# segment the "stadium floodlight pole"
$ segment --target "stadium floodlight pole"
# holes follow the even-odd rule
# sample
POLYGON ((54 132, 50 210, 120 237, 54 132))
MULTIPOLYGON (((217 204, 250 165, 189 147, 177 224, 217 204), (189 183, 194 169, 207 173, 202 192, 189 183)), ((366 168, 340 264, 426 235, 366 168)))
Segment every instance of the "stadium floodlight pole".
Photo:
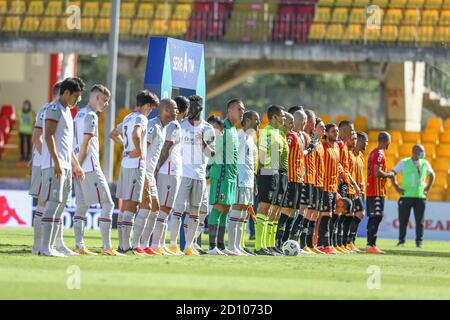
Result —
POLYGON ((106 178, 109 184, 113 182, 113 143, 109 138, 109 134, 114 127, 115 123, 116 107, 115 103, 116 97, 116 84, 117 70, 118 50, 119 30, 120 0, 112 0, 111 17, 111 27, 109 37, 109 51, 108 62, 107 85, 111 92, 111 98, 109 106, 107 110, 104 135, 104 148, 103 167, 106 178))

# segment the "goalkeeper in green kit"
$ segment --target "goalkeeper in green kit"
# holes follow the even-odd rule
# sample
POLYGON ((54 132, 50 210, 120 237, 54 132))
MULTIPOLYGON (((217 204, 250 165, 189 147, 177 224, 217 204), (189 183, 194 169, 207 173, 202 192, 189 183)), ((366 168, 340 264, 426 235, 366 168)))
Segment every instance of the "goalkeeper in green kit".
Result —
POLYGON ((233 99, 227 102, 227 117, 224 122, 225 127, 222 135, 217 137, 216 144, 216 151, 215 155, 210 162, 211 167, 209 172, 210 182, 210 203, 213 207, 209 215, 208 221, 209 239, 209 247, 208 254, 215 255, 226 255, 221 250, 225 249, 224 237, 225 233, 227 216, 231 206, 235 203, 237 180, 237 165, 239 142, 237 131, 235 126, 239 123, 241 123, 245 109, 243 102, 239 99, 233 99))

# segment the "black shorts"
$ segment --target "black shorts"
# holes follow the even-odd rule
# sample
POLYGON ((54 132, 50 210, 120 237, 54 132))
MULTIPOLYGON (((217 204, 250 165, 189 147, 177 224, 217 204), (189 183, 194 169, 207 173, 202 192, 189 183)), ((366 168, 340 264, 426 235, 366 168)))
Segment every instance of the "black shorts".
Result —
POLYGON ((320 212, 333 212, 333 214, 336 210, 336 193, 324 191, 323 193, 322 202, 320 210, 320 212))
POLYGON ((308 205, 311 203, 312 197, 313 185, 308 183, 304 183, 302 186, 302 190, 300 198, 300 204, 303 205, 308 205))
POLYGON ((300 192, 302 187, 301 183, 292 182, 288 182, 288 184, 285 198, 284 199, 282 207, 284 208, 297 209, 299 208, 300 202, 300 192))
POLYGON ((260 175, 257 177, 258 195, 258 201, 261 202, 272 204, 272 203, 276 197, 278 191, 279 183, 279 174, 277 173, 273 175, 260 175))
POLYGON ((368 196, 366 206, 367 204, 367 212, 368 216, 383 216, 384 214, 384 208, 385 198, 381 196, 371 197, 368 196))
POLYGON ((361 193, 358 198, 354 199, 353 202, 354 212, 360 212, 364 211, 363 197, 361 193))
POLYGON ((348 190, 348 185, 345 183, 339 183, 338 188, 338 192, 341 196, 342 197, 349 197, 348 190))
POLYGON ((321 208, 321 204, 323 199, 323 188, 321 187, 315 187, 314 185, 312 199, 310 206, 308 207, 313 210, 318 210, 321 208))
POLYGON ((276 197, 273 199, 272 204, 278 206, 282 207, 285 198, 288 185, 288 176, 287 172, 279 172, 279 178, 278 191, 276 197))

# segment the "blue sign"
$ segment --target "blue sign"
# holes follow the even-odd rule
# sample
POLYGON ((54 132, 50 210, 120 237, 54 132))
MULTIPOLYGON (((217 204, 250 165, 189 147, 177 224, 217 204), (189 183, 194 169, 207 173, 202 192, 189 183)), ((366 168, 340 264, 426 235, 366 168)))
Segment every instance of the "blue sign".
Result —
MULTIPOLYGON (((204 58, 204 45, 166 37, 151 37, 149 43, 146 72, 144 82, 144 88, 157 94, 161 99, 166 98, 172 98, 173 89, 178 89, 180 95, 188 96, 194 94, 206 97, 205 71, 204 58)), ((205 104, 203 108, 205 112, 205 104)))

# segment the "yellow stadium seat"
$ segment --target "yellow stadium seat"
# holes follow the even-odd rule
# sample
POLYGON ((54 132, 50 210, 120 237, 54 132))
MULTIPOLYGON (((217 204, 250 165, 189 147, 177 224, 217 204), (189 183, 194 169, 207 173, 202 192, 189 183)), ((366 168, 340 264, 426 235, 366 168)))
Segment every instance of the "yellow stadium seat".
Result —
POLYGON ((407 0, 390 0, 389 7, 394 8, 404 8, 406 6, 407 0))
POLYGON ((396 41, 398 37, 398 29, 396 25, 383 25, 382 28, 380 40, 389 42, 392 41, 396 41))
POLYGON ((440 9, 442 5, 442 0, 425 0, 424 7, 428 9, 440 9))
POLYGON ((157 19, 166 20, 170 18, 172 11, 172 5, 167 3, 168 4, 164 3, 163 4, 159 4, 157 5, 154 18, 157 19))
POLYGON ((439 148, 437 148, 436 156, 439 158, 450 158, 450 144, 441 144, 440 143, 439 148))
POLYGON ((346 8, 335 8, 333 11, 332 17, 331 20, 332 23, 346 23, 348 19, 348 9, 346 8))
POLYGON ((333 6, 335 1, 333 0, 319 0, 317 3, 318 7, 331 7, 333 6))
POLYGON ((121 2, 121 18, 132 18, 135 14, 135 2, 121 2))
POLYGON ((156 20, 152 20, 150 24, 150 34, 153 35, 163 35, 167 33, 168 27, 168 21, 163 19, 154 19, 156 20))
POLYGON ((119 26, 119 34, 123 36, 123 35, 127 35, 130 33, 131 25, 131 20, 129 19, 120 19, 119 26))
POLYGON ((436 25, 439 19, 439 11, 430 9, 431 10, 423 10, 422 12, 422 16, 421 21, 422 25, 436 25))
POLYGON ((443 0, 442 3, 442 8, 446 9, 450 9, 450 0, 443 0))
POLYGON ((432 159, 435 159, 436 155, 436 144, 430 143, 424 143, 423 145, 425 150, 426 156, 432 159))
POLYGON ((7 0, 0 0, 0 16, 6 14, 8 11, 8 4, 7 0))
POLYGON ((149 3, 141 3, 138 10, 137 11, 137 18, 147 19, 151 19, 153 16, 154 12, 154 8, 153 4, 149 3))
POLYGON ((373 0, 371 4, 374 5, 375 5, 381 8, 386 8, 388 6, 389 2, 389 0, 373 0))
POLYGON ((221 111, 209 111, 207 115, 207 119, 208 118, 212 116, 216 116, 222 119, 223 119, 223 115, 221 111))
POLYGON ((331 40, 342 40, 344 35, 344 26, 341 24, 330 24, 327 29, 326 38, 326 39, 331 40))
POLYGON ((450 43, 450 27, 448 26, 442 26, 438 27, 435 27, 434 32, 434 41, 441 42, 450 43))
POLYGON ((386 155, 393 158, 397 159, 399 155, 399 145, 396 143, 391 143, 386 151, 386 155))
POLYGON ((417 38, 417 31, 415 27, 411 26, 401 26, 400 29, 399 40, 403 42, 411 42, 416 40, 417 38))
POLYGON ((430 131, 426 130, 421 133, 421 142, 424 143, 432 143, 439 144, 439 132, 437 131, 430 131))
POLYGON ((187 31, 188 25, 188 21, 184 20, 171 20, 169 23, 169 28, 168 26, 167 34, 171 36, 179 36, 185 34, 187 31))
POLYGON ((440 188, 447 188, 448 186, 448 172, 444 171, 436 171, 435 174, 436 176, 433 187, 440 188))
POLYGON ((430 45, 433 40, 434 32, 434 28, 431 26, 420 26, 418 29, 418 40, 421 45, 430 45))
POLYGON ((321 8, 319 7, 316 11, 314 18, 314 22, 317 23, 328 23, 330 19, 330 8, 321 8))
POLYGON ((442 143, 446 144, 450 144, 450 136, 449 132, 445 131, 440 134, 439 142, 442 143))
POLYGON ((139 35, 141 36, 150 34, 149 33, 149 20, 145 19, 136 19, 134 20, 133 21, 132 30, 132 34, 135 35, 139 35))
POLYGON ((11 1, 10 4, 9 13, 13 15, 21 15, 25 13, 26 9, 26 2, 22 0, 13 0, 15 1, 11 1))
POLYGON ((384 24, 391 24, 396 25, 400 24, 400 23, 402 19, 403 11, 399 9, 387 9, 384 16, 384 24))
POLYGON ((105 34, 109 33, 111 28, 110 21, 110 19, 108 18, 99 18, 98 20, 97 18, 96 33, 105 34))
POLYGON ((445 131, 450 130, 450 117, 448 118, 446 118, 444 122, 444 129, 445 131))
POLYGON ((80 23, 81 29, 79 30, 83 33, 92 33, 94 30, 95 26, 96 18, 90 17, 86 17, 81 19, 81 25, 80 23))
POLYGON ((442 10, 441 13, 439 21, 439 25, 444 26, 450 26, 450 10, 442 10))
POLYGON ((353 8, 351 11, 349 19, 349 23, 356 24, 360 24, 365 23, 366 19, 366 14, 364 9, 360 8, 353 8))
POLYGON ((330 116, 326 114, 323 114, 319 116, 325 124, 327 124, 331 122, 331 118, 330 116))
POLYGON ((412 153, 412 150, 414 146, 416 143, 403 143, 399 148, 399 157, 401 158, 410 157, 412 153))
POLYGON ((111 2, 107 1, 109 2, 104 2, 101 8, 100 13, 100 17, 106 18, 111 16, 111 9, 112 7, 111 2))
POLYGON ((321 40, 325 38, 326 32, 326 25, 324 24, 312 24, 309 31, 309 36, 308 38, 312 40, 321 40))
POLYGON ((353 7, 364 7, 364 8, 368 6, 370 2, 370 0, 354 0, 353 5, 353 7))
POLYGON ((366 116, 362 116, 358 115, 360 116, 356 116, 354 121, 355 129, 358 131, 362 131, 366 132, 368 129, 368 119, 366 116))
POLYGON ((389 132, 391 136, 392 141, 394 141, 400 144, 404 143, 403 142, 402 131, 398 130, 390 130, 389 132))
POLYGON ((60 1, 50 1, 47 6, 45 13, 46 16, 59 16, 63 11, 62 6, 62 2, 60 1))
POLYGON ((21 18, 20 18, 17 16, 7 16, 4 23, 3 27, 3 31, 17 31, 20 29, 21 23, 21 18))
POLYGON ((345 120, 349 120, 348 115, 344 114, 341 114, 337 116, 335 120, 335 122, 338 126, 340 122, 345 120))
POLYGON ((450 168, 450 159, 446 158, 441 159, 437 158, 433 161, 432 166, 434 171, 444 171, 448 172, 450 168))
POLYGON ((40 19, 34 16, 26 16, 23 22, 22 27, 22 31, 27 32, 35 32, 38 30, 40 22, 40 19))
POLYGON ((443 187, 439 187, 435 186, 437 187, 432 187, 427 197, 428 200, 433 201, 445 201, 446 197, 446 189, 443 187))
POLYGON ((407 25, 414 25, 419 24, 421 19, 420 12, 419 10, 413 9, 408 9, 404 11, 403 23, 407 25))
POLYGON ((442 118, 438 117, 429 117, 427 121, 426 129, 429 131, 436 131, 440 132, 443 131, 443 122, 442 118))
POLYGON ((379 131, 371 131, 373 130, 369 131, 368 136, 370 145, 371 144, 377 144, 378 139, 379 131))
POLYGON ((83 8, 83 16, 86 17, 97 17, 99 13, 99 2, 97 1, 86 1, 83 8))
POLYGON ((349 24, 346 31, 346 40, 351 41, 357 40, 361 40, 362 38, 362 32, 361 30, 362 28, 360 24, 349 24))
POLYGON ((403 143, 420 143, 420 132, 413 132, 406 131, 402 132, 403 143))
POLYGON ((57 30, 58 18, 57 18, 53 16, 45 16, 41 21, 39 28, 39 31, 42 32, 56 32, 57 30))
POLYGON ((172 16, 172 19, 188 20, 191 15, 192 9, 192 5, 188 4, 177 4, 174 10, 174 12, 172 16))
POLYGON ((367 28, 367 26, 364 30, 364 40, 367 41, 375 41, 379 40, 381 32, 380 29, 374 28, 367 28))
POLYGON ((337 7, 352 7, 353 1, 354 0, 336 0, 335 5, 337 7))
POLYGON ((34 0, 30 2, 28 9, 28 15, 42 15, 44 11, 44 3, 42 0, 40 1, 34 1, 34 0))
POLYGON ((407 0, 406 8, 417 8, 421 9, 423 7, 425 0, 407 0))

